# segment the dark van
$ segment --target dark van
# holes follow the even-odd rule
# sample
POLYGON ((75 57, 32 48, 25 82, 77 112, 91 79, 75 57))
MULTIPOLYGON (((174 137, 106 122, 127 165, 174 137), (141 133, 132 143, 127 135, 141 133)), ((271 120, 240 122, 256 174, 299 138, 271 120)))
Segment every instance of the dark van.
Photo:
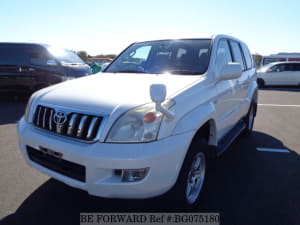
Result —
POLYGON ((20 43, 0 43, 0 93, 25 93, 30 94, 38 89, 67 80, 88 75, 92 73, 91 68, 80 59, 76 54, 69 50, 58 48, 48 45, 42 44, 20 43))

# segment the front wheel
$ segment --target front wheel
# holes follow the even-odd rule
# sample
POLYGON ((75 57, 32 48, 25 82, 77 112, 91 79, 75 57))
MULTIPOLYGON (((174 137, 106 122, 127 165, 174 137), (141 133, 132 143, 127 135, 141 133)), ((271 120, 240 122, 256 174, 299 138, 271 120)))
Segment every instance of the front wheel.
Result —
POLYGON ((258 78, 257 80, 257 84, 259 88, 261 88, 265 87, 265 83, 263 79, 258 78))
POLYGON ((245 130, 243 132, 244 136, 250 136, 252 134, 253 130, 254 121, 255 115, 255 105, 252 103, 250 106, 250 108, 246 117, 244 121, 246 124, 245 130))
POLYGON ((199 152, 194 156, 192 164, 190 167, 188 174, 187 182, 185 192, 185 196, 187 203, 191 205, 195 203, 197 201, 201 191, 204 182, 206 166, 206 161, 205 156, 203 152, 199 152))
POLYGON ((202 140, 197 140, 192 143, 189 149, 185 159, 180 173, 177 182, 174 187, 173 193, 172 194, 174 198, 176 198, 177 202, 186 206, 191 207, 195 205, 199 199, 200 193, 203 187, 205 178, 207 164, 207 160, 205 152, 207 148, 207 144, 202 140))

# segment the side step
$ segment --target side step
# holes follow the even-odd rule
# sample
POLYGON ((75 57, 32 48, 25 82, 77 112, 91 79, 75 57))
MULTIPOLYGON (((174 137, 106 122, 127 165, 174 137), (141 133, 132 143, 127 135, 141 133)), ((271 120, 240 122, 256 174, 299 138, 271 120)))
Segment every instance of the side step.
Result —
POLYGON ((241 120, 224 136, 218 144, 217 151, 217 156, 220 156, 232 143, 240 134, 245 128, 246 126, 245 122, 241 120))

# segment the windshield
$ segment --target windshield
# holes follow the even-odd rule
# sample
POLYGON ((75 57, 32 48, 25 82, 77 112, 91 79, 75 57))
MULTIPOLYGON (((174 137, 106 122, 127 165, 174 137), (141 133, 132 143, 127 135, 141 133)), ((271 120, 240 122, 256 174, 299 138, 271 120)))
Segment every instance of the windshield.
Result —
POLYGON ((61 64, 66 65, 71 65, 84 64, 84 62, 73 52, 72 51, 60 48, 49 47, 47 48, 53 57, 54 56, 61 64))
POLYGON ((211 40, 207 39, 181 39, 177 40, 169 40, 145 42, 133 44, 122 53, 114 62, 110 64, 104 72, 122 73, 149 73, 160 74, 164 73, 193 75, 202 74, 206 72, 208 66, 211 40))

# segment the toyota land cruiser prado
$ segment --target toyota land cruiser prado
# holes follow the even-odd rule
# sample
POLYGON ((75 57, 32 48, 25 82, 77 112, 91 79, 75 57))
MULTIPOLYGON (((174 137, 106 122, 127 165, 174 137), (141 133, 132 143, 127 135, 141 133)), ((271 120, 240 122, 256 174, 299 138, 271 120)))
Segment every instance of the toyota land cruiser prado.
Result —
POLYGON ((69 185, 86 191, 92 195, 110 198, 148 198, 170 192, 176 194, 174 199, 191 206, 197 202, 207 174, 207 165, 214 157, 222 154, 240 133, 251 134, 256 111, 257 101, 257 91, 256 74, 251 55, 245 43, 235 38, 225 35, 216 36, 186 39, 157 40, 134 43, 127 48, 99 75, 93 75, 61 83, 41 90, 33 94, 27 106, 25 114, 18 124, 19 146, 28 164, 49 175, 69 185))

